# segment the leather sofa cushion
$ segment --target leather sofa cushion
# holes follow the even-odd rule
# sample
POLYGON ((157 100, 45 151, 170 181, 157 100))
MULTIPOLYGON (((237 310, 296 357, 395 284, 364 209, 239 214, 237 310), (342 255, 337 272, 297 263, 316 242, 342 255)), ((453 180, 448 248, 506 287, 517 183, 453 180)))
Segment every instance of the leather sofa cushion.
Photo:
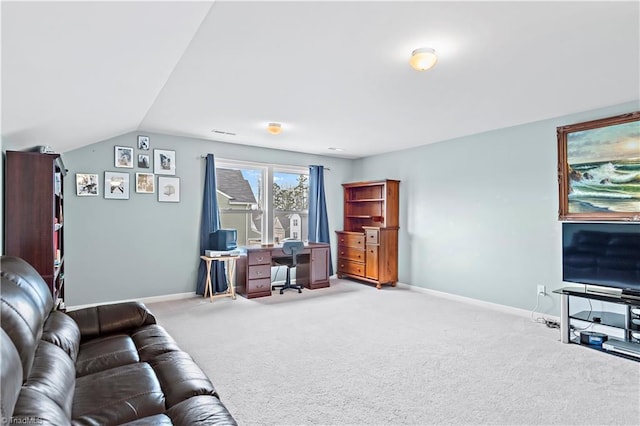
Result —
MULTIPOLYGON (((59 347, 49 342, 41 341, 36 350, 33 365, 29 377, 23 385, 23 392, 25 388, 32 389, 42 395, 42 398, 50 399, 62 409, 66 417, 70 419, 75 386, 75 367, 70 357, 59 347)), ((22 397, 22 392, 19 398, 19 401, 22 397)))
POLYGON ((0 419, 9 419, 13 414, 13 408, 18 398, 23 380, 22 364, 18 353, 10 338, 3 329, 0 329, 0 349, 1 353, 0 362, 1 373, 0 382, 2 386, 0 393, 0 419))
POLYGON ((13 424, 33 424, 55 426, 62 426, 70 424, 70 419, 61 407, 53 400, 34 388, 27 387, 22 389, 20 396, 16 404, 12 418, 13 424))
POLYGON ((108 336, 100 337, 81 344, 80 349, 76 363, 76 376, 79 377, 95 373, 112 368, 139 362, 140 361, 137 349, 133 341, 128 334, 115 334, 108 336))
POLYGON ((120 303, 103 305, 66 312, 78 325, 80 329, 82 340, 92 339, 104 335, 128 331, 144 325, 156 323, 156 319, 141 302, 124 302, 120 303))
POLYGON ((174 424, 171 419, 171 418, 164 414, 159 414, 152 416, 146 417, 123 424, 122 426, 173 426, 174 424))
POLYGON ((77 378, 73 408, 73 424, 82 425, 114 425, 129 422, 140 418, 165 413, 165 399, 160 385, 152 368, 146 363, 137 363, 122 366, 77 378))
POLYGON ((186 425, 236 425, 236 422, 217 397, 203 395, 190 398, 177 405, 174 406, 167 410, 167 414, 172 420, 174 425, 186 425))
POLYGON ((175 341, 167 332, 164 328, 155 324, 141 327, 131 334, 131 337, 137 347, 141 361, 149 361, 161 354, 173 351, 179 351, 180 349, 175 341))
POLYGON ((150 364, 154 370, 163 390, 165 394, 166 402, 167 407, 171 407, 192 396, 203 395, 217 396, 214 386, 202 370, 195 363, 188 353, 181 351, 172 351, 158 356, 151 361, 150 364))
POLYGON ((56 345, 65 351, 74 362, 76 361, 80 344, 80 332, 76 323, 67 315, 59 311, 52 311, 46 321, 44 325, 42 340, 50 342, 56 345))
POLYGON ((45 318, 47 313, 43 312, 47 306, 40 300, 36 301, 31 293, 21 288, 24 284, 20 284, 14 280, 11 280, 2 275, 2 301, 0 322, 3 328, 13 343, 20 356, 23 373, 23 380, 28 377, 36 347, 40 339, 45 318))

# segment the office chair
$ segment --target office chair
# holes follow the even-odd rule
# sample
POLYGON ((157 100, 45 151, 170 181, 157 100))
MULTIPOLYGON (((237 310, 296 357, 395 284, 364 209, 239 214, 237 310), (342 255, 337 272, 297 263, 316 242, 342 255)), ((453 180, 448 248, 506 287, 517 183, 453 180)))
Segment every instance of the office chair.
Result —
POLYGON ((301 293, 302 285, 291 285, 291 269, 297 267, 297 256, 304 248, 304 243, 301 241, 285 241, 282 247, 283 253, 288 257, 277 257, 272 260, 279 266, 286 266, 287 270, 285 284, 281 285, 272 285, 272 291, 279 287, 282 295, 285 289, 297 289, 299 294, 301 293))

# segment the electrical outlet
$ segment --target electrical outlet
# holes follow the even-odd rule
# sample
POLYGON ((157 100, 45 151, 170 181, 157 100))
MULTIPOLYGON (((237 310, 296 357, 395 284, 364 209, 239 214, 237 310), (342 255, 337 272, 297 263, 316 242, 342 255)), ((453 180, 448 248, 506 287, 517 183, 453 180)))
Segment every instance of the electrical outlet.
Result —
POLYGON ((538 285, 537 288, 537 295, 546 295, 546 290, 544 285, 538 285))

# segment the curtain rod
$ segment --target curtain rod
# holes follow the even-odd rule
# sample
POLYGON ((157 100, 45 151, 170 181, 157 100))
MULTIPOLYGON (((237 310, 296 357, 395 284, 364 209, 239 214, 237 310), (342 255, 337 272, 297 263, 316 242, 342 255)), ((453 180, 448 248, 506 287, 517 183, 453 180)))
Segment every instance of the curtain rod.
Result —
MULTIPOLYGON (((207 155, 201 155, 200 158, 202 159, 206 159, 207 157, 207 155)), ((331 169, 327 167, 324 167, 323 165, 325 171, 331 171, 331 169)), ((283 166, 300 167, 300 166, 283 165, 283 166)), ((312 165, 307 166, 309 167, 312 165)))

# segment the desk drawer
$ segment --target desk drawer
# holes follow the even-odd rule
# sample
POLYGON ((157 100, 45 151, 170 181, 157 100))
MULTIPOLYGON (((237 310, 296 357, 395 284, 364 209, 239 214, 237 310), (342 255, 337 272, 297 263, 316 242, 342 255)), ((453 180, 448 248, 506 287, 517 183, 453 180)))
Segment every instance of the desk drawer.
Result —
POLYGON ((270 280, 271 276, 271 263, 264 265, 259 265, 249 266, 248 277, 249 280, 266 278, 270 280))
POLYGON ((271 251, 252 251, 248 253, 248 264, 250 265, 271 264, 271 251))
POLYGON ((349 247, 362 248, 364 247, 364 234, 348 233, 338 233, 338 245, 349 247))
POLYGON ((349 274, 357 276, 364 276, 364 264, 362 263, 345 260, 343 259, 339 259, 338 264, 338 272, 341 273, 349 274))
POLYGON ((271 280, 269 276, 269 278, 259 279, 248 280, 247 285, 247 293, 257 293, 266 292, 271 293, 271 280))
POLYGON ((356 248, 344 246, 339 246, 338 251, 338 257, 341 259, 357 261, 361 262, 365 261, 364 250, 356 248))

